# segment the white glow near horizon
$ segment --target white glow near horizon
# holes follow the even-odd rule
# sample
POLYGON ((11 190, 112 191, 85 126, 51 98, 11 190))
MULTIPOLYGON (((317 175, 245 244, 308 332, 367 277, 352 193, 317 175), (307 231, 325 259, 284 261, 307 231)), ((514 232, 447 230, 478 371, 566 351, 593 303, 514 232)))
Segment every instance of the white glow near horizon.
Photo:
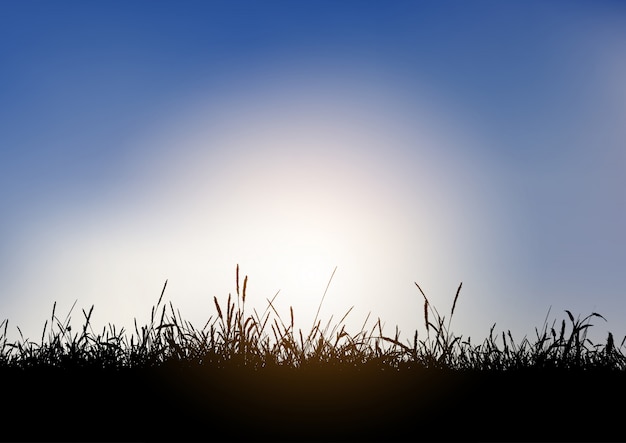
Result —
MULTIPOLYGON (((63 317, 76 298, 80 309, 94 304, 95 327, 111 323, 132 330, 132 319, 145 323, 165 279, 169 279, 166 299, 180 309, 182 316, 199 328, 213 312, 213 295, 225 302, 228 293, 234 293, 234 272, 236 263, 249 278, 248 305, 262 312, 268 299, 281 290, 275 304, 285 319, 293 305, 297 326, 308 331, 333 268, 338 268, 319 316, 325 321, 332 316, 337 322, 351 306, 355 306, 347 324, 359 329, 370 311, 370 325, 379 316, 389 329, 398 324, 406 339, 421 325, 421 297, 412 283, 417 280, 444 312, 460 280, 465 280, 464 296, 475 299, 465 307, 468 321, 459 328, 465 330, 474 322, 486 295, 505 280, 511 239, 501 221, 508 213, 494 183, 489 164, 476 156, 472 138, 460 132, 452 114, 448 123, 430 114, 432 103, 420 109, 384 91, 340 90, 351 83, 349 77, 314 89, 274 86, 249 98, 224 99, 205 108, 193 106, 194 120, 168 132, 157 129, 140 144, 130 178, 116 185, 117 190, 85 207, 68 207, 42 222, 40 232, 28 232, 30 245, 23 258, 38 278, 19 282, 13 287, 30 298, 38 313, 19 311, 16 322, 36 338, 55 301, 59 301, 58 312, 63 317), (492 275, 497 264, 501 272, 492 275)), ((83 316, 78 309, 72 317, 80 322, 83 316)), ((479 331, 491 325, 481 323, 479 331)))

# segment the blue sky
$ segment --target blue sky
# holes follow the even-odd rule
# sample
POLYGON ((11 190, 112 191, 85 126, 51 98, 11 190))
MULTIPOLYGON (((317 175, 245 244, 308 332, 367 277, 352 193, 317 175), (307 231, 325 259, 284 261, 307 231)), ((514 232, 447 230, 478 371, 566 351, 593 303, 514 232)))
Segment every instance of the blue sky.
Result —
POLYGON ((349 319, 358 330, 369 312, 408 338, 422 326, 422 298, 412 282, 417 281, 441 312, 447 312, 459 282, 464 284, 452 329, 475 339, 484 339, 493 323, 521 338, 541 325, 550 306, 551 318, 564 319, 564 308, 584 316, 596 310, 609 320, 595 328, 603 340, 606 329, 624 335, 626 244, 626 9, 618 2, 352 2, 222 1, 146 2, 3 1, 0 5, 0 252, 0 317, 37 338, 56 300, 60 312, 94 306, 94 323, 130 326, 134 318, 145 322, 165 280, 169 279, 167 295, 184 317, 201 326, 213 312, 212 297, 233 293, 235 264, 250 277, 249 300, 260 308, 280 289, 276 304, 286 315, 291 304, 300 327, 308 329, 333 269, 338 267, 320 315, 338 319, 353 305, 349 319))

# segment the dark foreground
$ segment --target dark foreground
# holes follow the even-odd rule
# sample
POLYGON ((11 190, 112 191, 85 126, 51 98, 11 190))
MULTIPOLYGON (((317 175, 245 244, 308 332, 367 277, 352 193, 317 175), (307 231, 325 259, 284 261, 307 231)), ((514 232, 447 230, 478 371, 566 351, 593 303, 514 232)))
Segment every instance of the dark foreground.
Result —
POLYGON ((325 367, 304 369, 275 368, 262 370, 163 366, 150 369, 96 370, 2 369, 2 439, 7 441, 626 441, 625 421, 626 373, 618 371, 565 371, 465 372, 427 369, 386 370, 325 367))

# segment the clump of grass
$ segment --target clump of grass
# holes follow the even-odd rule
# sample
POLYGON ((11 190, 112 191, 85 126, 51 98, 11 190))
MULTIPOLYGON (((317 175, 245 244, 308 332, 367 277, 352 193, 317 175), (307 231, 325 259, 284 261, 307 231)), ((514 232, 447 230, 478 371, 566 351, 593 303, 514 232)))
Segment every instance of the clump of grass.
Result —
MULTIPOLYGON (((556 320, 548 327, 548 315, 541 330, 535 329, 536 337, 533 342, 525 337, 518 343, 514 340, 510 331, 496 334, 493 325, 487 338, 478 346, 451 331, 451 323, 462 286, 458 286, 447 321, 431 303, 419 285, 414 283, 425 301, 423 310, 425 337, 420 339, 417 328, 411 341, 402 342, 397 326, 392 337, 384 333, 380 318, 371 327, 367 326, 369 314, 358 333, 348 332, 344 323, 352 308, 348 310, 336 324, 332 325, 332 318, 323 324, 317 312, 311 329, 307 332, 295 328, 293 307, 289 309, 289 319, 285 322, 274 305, 278 292, 268 301, 264 312, 246 312, 248 277, 244 277, 242 286, 237 264, 235 279, 236 295, 229 294, 225 303, 214 297, 215 312, 200 330, 184 319, 171 303, 163 303, 167 280, 163 287, 156 305, 152 307, 149 324, 139 328, 135 319, 135 330, 131 334, 110 324, 97 334, 91 327, 92 306, 88 312, 83 310, 84 323, 80 331, 72 331, 70 321, 75 302, 63 322, 57 317, 55 302, 50 320, 46 321, 39 343, 25 338, 18 326, 20 339, 12 344, 7 341, 8 319, 0 323, 0 368, 94 368, 116 370, 124 368, 148 368, 172 363, 220 368, 237 366, 258 369, 280 366, 292 368, 320 367, 371 367, 396 370, 408 367, 460 370, 579 369, 626 370, 626 360, 623 350, 626 337, 617 346, 610 332, 604 345, 593 344, 586 336, 592 319, 605 319, 595 312, 581 319, 566 310, 569 323, 564 319, 556 329, 556 320)), ((320 309, 326 294, 327 286, 320 303, 320 309)))

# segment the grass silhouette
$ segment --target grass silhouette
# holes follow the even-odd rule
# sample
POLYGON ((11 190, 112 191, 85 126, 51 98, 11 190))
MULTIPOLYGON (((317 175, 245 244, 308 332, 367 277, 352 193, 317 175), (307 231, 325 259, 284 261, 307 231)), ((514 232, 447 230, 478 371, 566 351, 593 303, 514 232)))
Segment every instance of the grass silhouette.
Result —
POLYGON ((418 284, 414 283, 424 300, 424 338, 416 330, 411 341, 401 342, 397 328, 393 336, 385 335, 379 318, 371 328, 349 333, 344 322, 350 310, 335 325, 318 320, 319 308, 310 331, 295 330, 292 307, 289 320, 282 319, 270 299, 264 312, 246 312, 247 275, 241 284, 236 266, 236 294, 221 302, 214 297, 215 313, 200 330, 184 320, 171 303, 163 303, 166 282, 146 326, 136 326, 131 335, 111 324, 96 334, 90 324, 93 308, 82 312, 85 321, 80 331, 72 331, 69 313, 61 322, 53 306, 51 319, 44 326, 40 343, 23 338, 10 344, 7 339, 7 319, 0 324, 0 375, 5 382, 5 424, 3 432, 11 440, 152 441, 211 440, 254 441, 525 440, 560 441, 619 440, 620 409, 612 404, 626 393, 624 340, 617 346, 610 332, 604 344, 594 344, 586 337, 592 319, 604 319, 598 312, 578 319, 569 311, 561 323, 545 321, 533 340, 514 341, 511 332, 494 333, 495 324, 486 339, 477 344, 452 332, 451 323, 462 286, 458 287, 447 319, 431 303, 418 284), (26 417, 38 426, 19 426, 26 417))

